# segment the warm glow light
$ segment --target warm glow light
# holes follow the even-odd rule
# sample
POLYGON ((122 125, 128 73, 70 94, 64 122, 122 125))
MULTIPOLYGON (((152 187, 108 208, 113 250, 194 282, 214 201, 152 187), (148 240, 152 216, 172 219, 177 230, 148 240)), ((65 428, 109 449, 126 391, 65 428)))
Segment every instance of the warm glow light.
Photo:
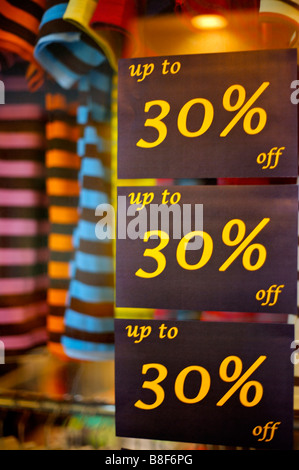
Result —
POLYGON ((192 25, 197 28, 200 29, 218 29, 225 28, 227 25, 227 21, 223 16, 211 14, 209 15, 200 15, 192 18, 192 25))

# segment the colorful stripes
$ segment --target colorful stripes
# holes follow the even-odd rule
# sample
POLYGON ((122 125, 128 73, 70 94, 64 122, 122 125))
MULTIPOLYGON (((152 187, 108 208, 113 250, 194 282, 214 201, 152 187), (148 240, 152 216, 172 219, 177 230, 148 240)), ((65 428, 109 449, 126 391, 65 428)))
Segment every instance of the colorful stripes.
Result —
POLYGON ((64 316, 67 305, 69 286, 72 271, 71 266, 74 256, 73 234, 79 219, 78 208, 79 194, 80 190, 78 176, 80 165, 80 160, 76 152, 76 143, 79 136, 76 120, 77 100, 77 93, 73 91, 62 91, 60 86, 47 82, 46 106, 48 114, 48 121, 46 127, 47 146, 46 157, 46 170, 47 192, 49 200, 49 213, 50 229, 48 241, 50 256, 48 267, 49 287, 47 298, 49 306, 49 312, 47 323, 49 338, 48 346, 50 351, 64 358, 65 356, 61 343, 61 337, 64 332, 64 316))
POLYGON ((76 27, 63 20, 64 15, 68 6, 68 2, 61 0, 48 0, 46 4, 46 10, 42 18, 39 31, 38 41, 34 53, 36 59, 41 65, 55 80, 63 89, 68 89, 75 85, 80 79, 88 74, 91 68, 96 67, 105 61, 105 57, 100 49, 88 35, 79 31, 76 27))
POLYGON ((29 68, 25 73, 29 79, 29 83, 31 90, 35 89, 41 85, 43 78, 44 72, 34 59, 33 55, 37 37, 39 26, 45 7, 45 0, 24 0, 21 2, 14 0, 0 0, 0 45, 1 55, 0 64, 2 64, 2 69, 11 65, 15 57, 22 59, 30 64, 29 68))
POLYGON ((45 120, 43 91, 36 92, 34 96, 29 92, 25 76, 26 64, 17 66, 0 78, 8 85, 6 89, 6 105, 0 107, 0 339, 4 342, 6 355, 18 354, 47 342, 46 321, 48 307, 46 299, 48 286, 47 266, 48 260, 47 238, 49 227, 48 221, 47 200, 45 193, 45 169, 44 160, 45 138, 44 130, 45 120), (17 95, 22 95, 22 108, 20 113, 17 95))
POLYGON ((96 207, 100 204, 111 202, 111 167, 110 144, 110 102, 112 79, 112 72, 110 66, 106 63, 91 71, 89 77, 85 77, 79 84, 80 96, 77 119, 81 127, 81 136, 78 142, 78 152, 81 158, 81 167, 79 177, 81 184, 79 204, 80 218, 76 232, 76 252, 74 264, 73 276, 70 286, 70 301, 65 317, 65 333, 62 339, 63 346, 68 356, 78 359, 89 360, 104 360, 112 357, 114 350, 114 326, 113 322, 114 312, 114 270, 113 247, 111 240, 98 240, 95 231, 97 220, 95 214, 96 207))

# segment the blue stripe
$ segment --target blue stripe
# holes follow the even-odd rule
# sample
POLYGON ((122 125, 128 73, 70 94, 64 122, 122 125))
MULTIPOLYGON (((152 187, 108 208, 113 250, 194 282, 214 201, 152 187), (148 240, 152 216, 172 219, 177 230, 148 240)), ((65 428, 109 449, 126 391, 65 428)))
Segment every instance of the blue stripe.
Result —
POLYGON ((79 221, 79 226, 81 235, 80 238, 81 239, 89 241, 101 243, 106 243, 104 242, 110 243, 111 240, 105 237, 103 240, 98 238, 96 232, 96 224, 94 223, 83 220, 79 221))
POLYGON ((34 52, 34 55, 37 61, 42 65, 44 69, 48 71, 63 88, 69 88, 81 77, 74 73, 55 58, 46 48, 42 48, 38 46, 37 47, 34 52))
POLYGON ((89 175, 95 175, 98 177, 105 178, 105 168, 101 160, 93 158, 89 158, 87 155, 82 161, 81 168, 82 174, 89 175))
POLYGON ((114 289, 110 287, 101 287, 89 286, 77 280, 73 280, 70 287, 70 293, 71 297, 84 301, 89 301, 90 303, 107 302, 113 302, 114 298, 114 289))
MULTIPOLYGON (((63 347, 67 349, 70 356, 74 357, 71 353, 76 354, 76 350, 81 351, 85 357, 89 357, 87 353, 89 352, 93 353, 114 353, 114 345, 101 343, 94 343, 86 341, 79 340, 63 336, 62 339, 62 343, 63 347)), ((79 355, 76 357, 80 358, 83 356, 79 355)))
POLYGON ((103 105, 97 104, 93 104, 92 107, 91 112, 93 117, 96 121, 101 122, 109 120, 111 115, 109 107, 103 105))
POLYGON ((105 92, 106 90, 110 95, 110 93, 112 86, 111 77, 110 75, 108 76, 96 70, 92 70, 90 75, 92 84, 93 87, 97 89, 105 92))
POLYGON ((88 208, 90 209, 94 209, 100 204, 108 203, 110 201, 106 193, 100 192, 83 188, 82 189, 80 194, 79 203, 80 207, 88 208))
POLYGON ((105 56, 96 49, 87 44, 83 42, 79 43, 74 43, 68 44, 68 48, 74 56, 91 67, 96 67, 105 61, 105 56))
POLYGON ((81 105, 82 106, 78 106, 77 111, 77 122, 82 125, 87 123, 88 122, 89 112, 90 112, 89 107, 81 105))
POLYGON ((65 324, 70 327, 84 331, 92 333, 105 332, 114 332, 114 318, 97 318, 81 314, 74 311, 70 309, 67 309, 65 317, 65 324))
POLYGON ((52 7, 46 11, 45 12, 42 18, 42 20, 40 24, 40 28, 46 24, 46 23, 55 20, 60 19, 62 20, 68 5, 68 3, 67 2, 52 7))
POLYGON ((92 273, 112 273, 114 267, 113 258, 106 256, 97 256, 88 254, 78 251, 76 254, 76 258, 75 262, 78 269, 92 273))
POLYGON ((90 126, 86 126, 84 130, 84 138, 86 142, 86 143, 91 144, 97 145, 99 149, 100 147, 101 149, 101 144, 102 140, 97 133, 97 131, 95 128, 95 127, 88 125, 90 126))
POLYGON ((78 90, 84 92, 88 92, 90 89, 90 84, 89 77, 87 76, 82 76, 79 83, 78 84, 78 90))

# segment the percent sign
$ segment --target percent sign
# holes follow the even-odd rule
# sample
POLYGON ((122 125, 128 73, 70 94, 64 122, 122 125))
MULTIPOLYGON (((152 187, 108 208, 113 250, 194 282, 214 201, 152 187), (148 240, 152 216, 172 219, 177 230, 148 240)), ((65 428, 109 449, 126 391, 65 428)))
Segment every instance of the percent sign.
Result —
POLYGON ((243 367, 241 359, 237 356, 229 356, 224 359, 221 364, 219 370, 219 374, 221 379, 226 382, 232 382, 236 381, 235 383, 221 399, 217 402, 216 406, 223 406, 239 388, 240 392, 239 396, 241 404, 246 407, 252 407, 256 405, 261 401, 263 394, 263 387, 260 382, 254 381, 246 381, 253 373, 265 360, 268 356, 260 356, 249 368, 242 376, 242 367, 243 367), (255 394, 251 401, 248 400, 248 392, 251 387, 255 387, 255 394), (231 362, 233 362, 235 367, 232 375, 228 376, 228 367, 231 362))
POLYGON ((222 241, 228 246, 233 246, 240 245, 222 265, 219 269, 219 271, 225 271, 237 258, 244 250, 242 261, 243 261, 243 265, 247 270, 252 271, 258 270, 264 263, 266 259, 267 253, 266 249, 263 245, 256 243, 251 244, 251 242, 261 231, 268 224, 270 220, 269 218, 264 218, 245 239, 246 225, 241 219, 233 219, 226 224, 222 233, 222 241), (259 254, 257 261, 253 266, 251 263, 251 256, 254 250, 257 250, 259 254), (238 230, 235 239, 231 240, 231 232, 234 225, 238 226, 238 230))
POLYGON ((244 87, 238 84, 230 86, 223 95, 223 106, 225 110, 232 112, 240 110, 220 134, 221 137, 226 137, 229 133, 241 119, 245 115, 243 122, 243 126, 244 130, 247 134, 252 135, 259 133, 265 127, 267 119, 267 113, 263 108, 257 107, 250 109, 255 102, 270 84, 269 82, 264 82, 245 104, 246 96, 246 91, 244 87), (255 128, 252 127, 252 119, 255 114, 259 114, 259 120, 255 128), (238 97, 236 103, 232 106, 231 101, 232 95, 236 90, 238 93, 238 97))

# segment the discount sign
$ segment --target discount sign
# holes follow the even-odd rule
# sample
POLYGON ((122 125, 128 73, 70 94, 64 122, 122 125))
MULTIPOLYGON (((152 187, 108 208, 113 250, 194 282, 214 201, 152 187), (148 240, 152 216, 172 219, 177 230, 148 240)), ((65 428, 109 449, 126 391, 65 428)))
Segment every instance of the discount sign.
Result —
POLYGON ((297 59, 295 49, 178 56, 152 58, 122 59, 119 63, 119 100, 118 169, 120 178, 187 178, 242 177, 297 177, 297 110, 291 99, 291 85, 297 77, 297 59))
POLYGON ((293 411, 293 365, 291 361, 290 346, 294 336, 293 326, 274 324, 241 324, 190 322, 176 322, 116 320, 116 433, 120 436, 240 446, 275 449, 290 449, 292 445, 293 411))
POLYGON ((277 313, 297 313, 297 220, 298 188, 294 185, 269 185, 265 186, 218 186, 124 187, 118 190, 119 202, 116 265, 116 305, 121 307, 231 311, 277 313))

